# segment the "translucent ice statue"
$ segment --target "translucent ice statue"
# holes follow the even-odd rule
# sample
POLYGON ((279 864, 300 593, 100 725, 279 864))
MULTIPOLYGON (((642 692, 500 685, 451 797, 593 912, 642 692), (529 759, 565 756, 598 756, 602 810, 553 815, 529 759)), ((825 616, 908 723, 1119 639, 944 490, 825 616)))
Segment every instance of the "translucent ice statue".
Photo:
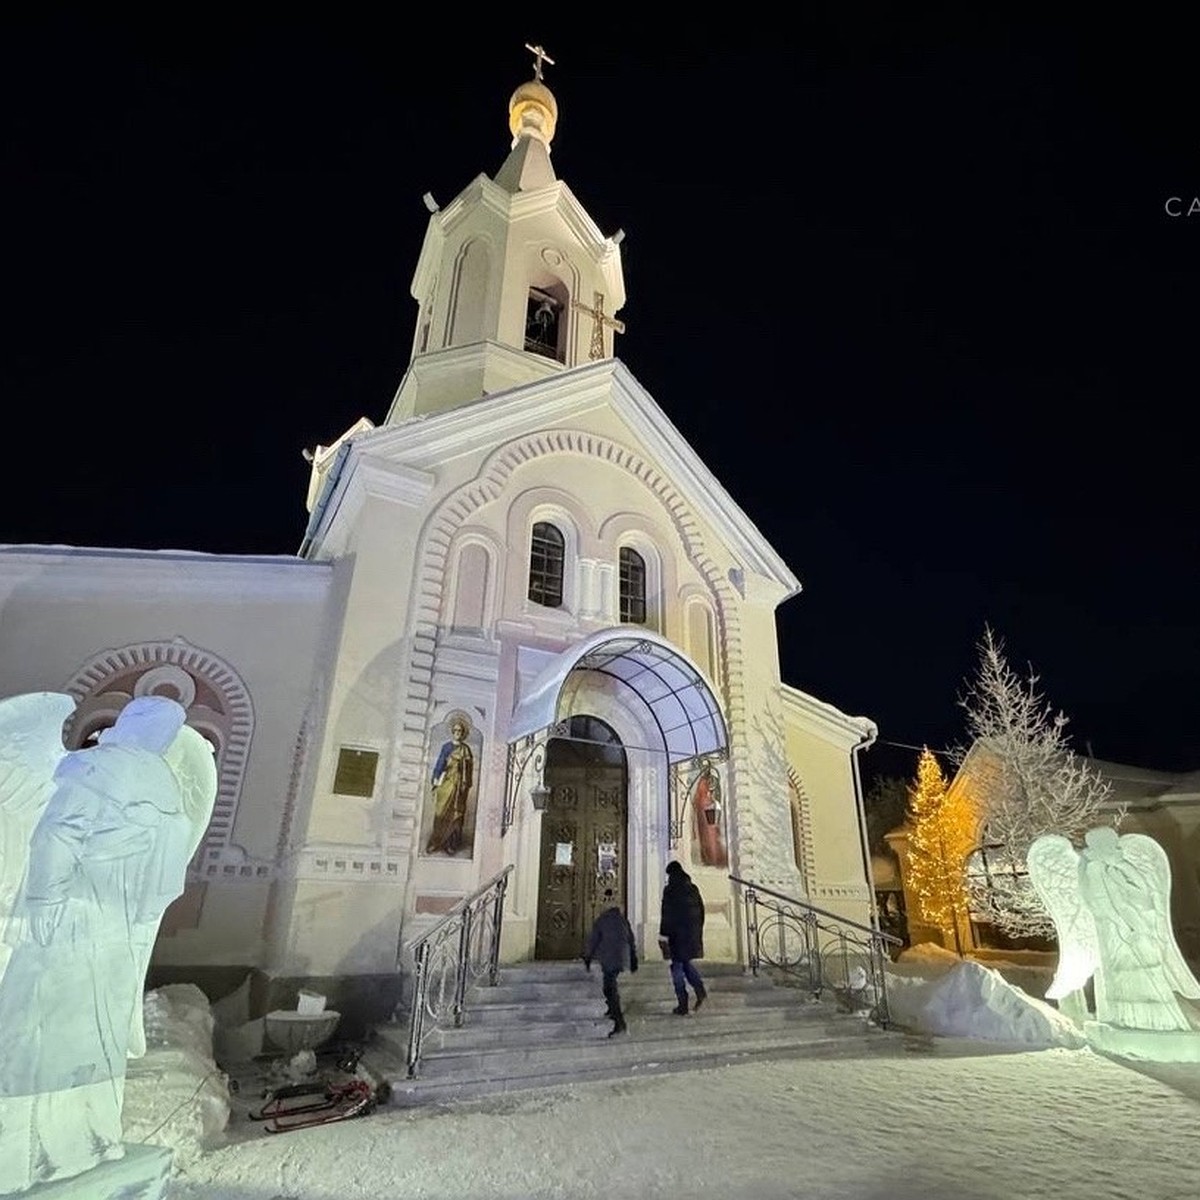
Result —
POLYGON ((187 865, 210 818, 216 791, 216 771, 209 743, 184 724, 184 708, 164 696, 132 699, 94 747, 66 752, 61 741, 63 720, 74 702, 19 696, 0 704, 0 811, 15 812, 14 795, 41 809, 24 848, 11 824, 7 841, 19 846, 0 868, 6 883, 17 877, 3 935, 12 952, 0 983, 0 1194, 16 1194, 44 1181, 71 1178, 124 1155, 121 1122, 126 1054, 140 1050, 142 993, 151 950, 164 909, 184 888, 187 865))
POLYGON ((1055 922, 1059 945, 1059 966, 1046 997, 1078 1004, 1089 978, 1094 986, 1094 1020, 1084 1021, 1085 1031, 1097 1047, 1130 1056, 1170 1061, 1200 1061, 1200 1011, 1189 1002, 1200 997, 1200 984, 1182 955, 1172 929, 1170 917, 1170 866, 1165 851, 1154 839, 1142 834, 1119 835, 1111 826, 1089 830, 1080 853, 1062 835, 1045 835, 1032 842, 1027 859, 1031 880, 1055 922))

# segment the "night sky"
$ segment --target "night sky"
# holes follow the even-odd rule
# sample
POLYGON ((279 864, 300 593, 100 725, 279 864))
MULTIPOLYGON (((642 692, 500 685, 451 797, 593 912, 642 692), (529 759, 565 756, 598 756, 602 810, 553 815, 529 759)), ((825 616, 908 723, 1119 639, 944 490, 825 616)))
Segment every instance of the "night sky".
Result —
POLYGON ((1123 24, 1038 24, 846 5, 790 9, 779 27, 687 24, 671 34, 618 8, 577 9, 540 27, 490 20, 447 33, 405 23, 402 7, 371 19, 331 13, 268 19, 209 7, 128 20, 49 13, 5 19, 2 36, 5 347, 0 362, 9 498, 0 515, 0 541, 290 555, 305 531, 306 448, 331 441, 362 415, 382 422, 407 363, 417 309, 408 291, 427 220, 425 191, 445 205, 479 173, 495 174, 508 152, 507 98, 532 69, 525 42, 543 43, 561 116, 551 162, 606 234, 622 228, 627 301, 616 351, 801 580, 804 591, 778 610, 784 681, 880 726, 866 774, 915 774, 916 747, 946 748, 966 736, 959 699, 989 623, 1019 670, 1034 667, 1076 750, 1119 762, 1174 771, 1200 768, 1196 425, 1200 215, 1168 217, 1166 200, 1200 195, 1200 139, 1190 32, 1128 12, 1123 24))

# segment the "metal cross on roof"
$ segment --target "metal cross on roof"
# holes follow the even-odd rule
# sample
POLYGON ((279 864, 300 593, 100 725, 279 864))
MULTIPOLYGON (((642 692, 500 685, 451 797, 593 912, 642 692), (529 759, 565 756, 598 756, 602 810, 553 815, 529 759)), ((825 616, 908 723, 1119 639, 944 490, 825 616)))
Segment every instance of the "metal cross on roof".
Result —
POLYGON ((543 80, 542 67, 543 62, 547 63, 551 65, 555 65, 555 60, 550 57, 540 45, 531 45, 526 43, 525 48, 535 55, 535 73, 534 78, 539 82, 543 80))
POLYGON ((594 294, 594 307, 590 307, 577 300, 572 300, 572 307, 592 317, 593 324, 589 357, 593 360, 604 359, 604 327, 610 327, 620 334, 625 332, 625 323, 604 313, 604 295, 597 290, 594 294))

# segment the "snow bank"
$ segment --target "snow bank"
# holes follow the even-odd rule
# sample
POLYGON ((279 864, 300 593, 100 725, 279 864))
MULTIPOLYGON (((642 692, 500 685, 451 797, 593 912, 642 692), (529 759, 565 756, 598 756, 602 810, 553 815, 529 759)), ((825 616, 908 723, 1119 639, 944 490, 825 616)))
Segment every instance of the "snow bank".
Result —
POLYGON ((127 1063, 123 1117, 124 1135, 129 1142, 164 1145, 173 1149, 175 1170, 199 1158, 205 1151, 220 1143, 230 1115, 228 1080, 212 1059, 212 1043, 214 1022, 206 995, 192 984, 173 984, 147 993, 143 1001, 147 1049, 144 1056, 127 1063))
POLYGON ((901 974, 889 966, 888 981, 889 1012, 894 1025, 935 1036, 959 1037, 1037 1047, 1081 1048, 1087 1043, 1080 1029, 1056 1008, 1008 983, 999 971, 968 960, 945 964, 939 955, 938 967, 947 966, 930 977, 928 956, 925 962, 926 976, 901 974))

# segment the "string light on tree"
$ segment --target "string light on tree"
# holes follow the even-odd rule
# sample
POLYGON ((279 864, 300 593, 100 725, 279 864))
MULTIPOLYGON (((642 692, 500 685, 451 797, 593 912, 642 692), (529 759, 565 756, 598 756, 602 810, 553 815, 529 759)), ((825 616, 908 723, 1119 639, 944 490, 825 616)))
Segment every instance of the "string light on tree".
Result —
POLYGON ((908 841, 908 879, 911 891, 917 898, 922 920, 944 932, 953 931, 955 951, 963 953, 959 935, 959 922, 966 912, 965 862, 976 842, 976 816, 970 803, 960 794, 953 797, 948 794, 946 780, 936 756, 924 746, 919 757, 916 783, 910 791, 909 813, 912 829, 908 841))

